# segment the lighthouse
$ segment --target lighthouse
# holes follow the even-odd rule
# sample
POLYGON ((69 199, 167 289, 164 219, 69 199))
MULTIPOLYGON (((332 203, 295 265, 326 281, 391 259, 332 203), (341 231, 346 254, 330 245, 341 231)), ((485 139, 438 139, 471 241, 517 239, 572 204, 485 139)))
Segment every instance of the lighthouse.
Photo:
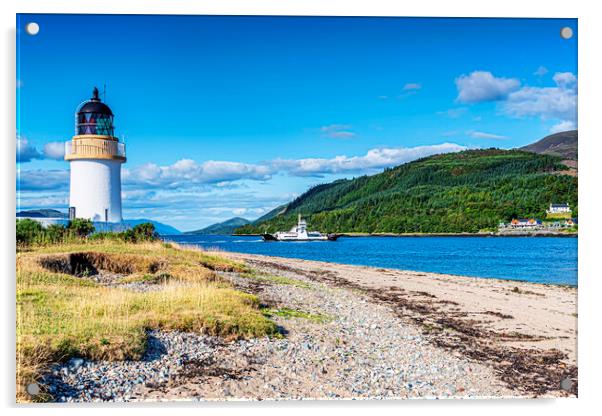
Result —
POLYGON ((111 110, 99 97, 98 89, 94 88, 92 98, 84 102, 77 108, 75 118, 75 135, 65 145, 65 160, 70 163, 70 190, 69 219, 81 218, 105 222, 116 223, 122 221, 121 189, 121 165, 126 162, 125 149, 125 144, 120 142, 115 136, 113 122, 114 116, 111 110))

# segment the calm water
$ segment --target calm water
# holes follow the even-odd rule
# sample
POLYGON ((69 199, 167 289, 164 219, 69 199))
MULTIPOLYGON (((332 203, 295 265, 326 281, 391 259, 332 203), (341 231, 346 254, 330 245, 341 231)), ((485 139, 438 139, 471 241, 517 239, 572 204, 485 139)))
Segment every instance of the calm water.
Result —
POLYGON ((505 237, 488 238, 478 237, 369 237, 340 238, 337 242, 324 241, 306 242, 263 242, 260 237, 248 236, 221 236, 177 235, 164 238, 179 243, 196 245, 206 249, 216 249, 228 251, 369 266, 452 274, 488 278, 497 278, 550 284, 577 285, 577 238, 505 237))

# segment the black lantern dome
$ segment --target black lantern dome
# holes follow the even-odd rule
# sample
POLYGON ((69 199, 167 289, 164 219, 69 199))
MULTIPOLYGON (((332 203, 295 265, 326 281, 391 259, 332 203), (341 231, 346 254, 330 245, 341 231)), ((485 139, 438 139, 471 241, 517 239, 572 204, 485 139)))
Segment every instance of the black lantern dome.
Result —
POLYGON ((93 135, 114 136, 113 114, 110 108, 105 104, 100 101, 98 89, 95 87, 93 91, 93 97, 83 103, 78 107, 76 115, 76 135, 93 135))

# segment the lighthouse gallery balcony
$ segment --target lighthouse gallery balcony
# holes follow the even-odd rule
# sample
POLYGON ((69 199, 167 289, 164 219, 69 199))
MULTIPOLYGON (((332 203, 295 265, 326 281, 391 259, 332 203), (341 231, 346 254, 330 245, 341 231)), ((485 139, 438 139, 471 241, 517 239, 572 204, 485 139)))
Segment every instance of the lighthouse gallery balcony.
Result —
POLYGON ((84 135, 86 136, 74 136, 72 140, 65 143, 65 160, 90 159, 105 159, 125 161, 126 159, 125 144, 118 142, 115 138, 104 136, 84 135))

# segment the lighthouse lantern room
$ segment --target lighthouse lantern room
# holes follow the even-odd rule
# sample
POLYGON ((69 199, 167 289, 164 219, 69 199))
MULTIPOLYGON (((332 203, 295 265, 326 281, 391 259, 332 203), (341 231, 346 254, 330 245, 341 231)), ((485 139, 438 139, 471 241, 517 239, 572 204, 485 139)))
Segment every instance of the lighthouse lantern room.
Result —
POLYGON ((98 89, 94 88, 92 98, 82 103, 77 109, 75 124, 75 134, 72 139, 65 144, 65 158, 70 164, 70 202, 69 215, 70 219, 79 218, 115 223, 122 221, 121 191, 121 164, 126 161, 125 150, 125 144, 120 142, 114 134, 113 115, 111 110, 99 97, 98 89))

